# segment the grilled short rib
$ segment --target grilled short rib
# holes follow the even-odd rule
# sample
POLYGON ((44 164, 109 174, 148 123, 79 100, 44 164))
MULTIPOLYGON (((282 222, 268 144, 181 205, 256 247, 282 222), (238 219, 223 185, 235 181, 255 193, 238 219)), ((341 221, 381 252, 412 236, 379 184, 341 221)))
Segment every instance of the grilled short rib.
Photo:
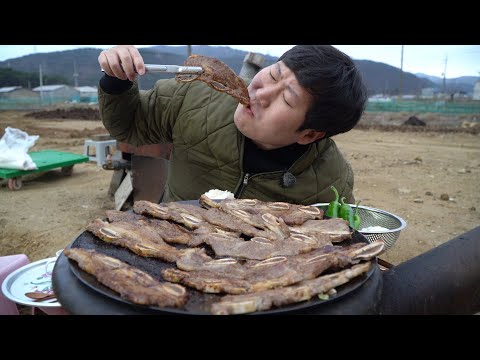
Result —
POLYGON ((96 218, 87 227, 86 229, 102 240, 109 243, 127 248, 138 255, 145 257, 155 257, 170 262, 174 262, 187 250, 180 250, 170 245, 166 244, 160 236, 150 227, 141 223, 132 223, 119 221, 112 223, 108 223, 96 218))
POLYGON ((211 308, 211 313, 215 315, 241 314, 264 310, 268 310, 274 307, 278 307, 311 299, 314 295, 325 293, 332 289, 348 282, 352 279, 369 271, 372 265, 371 262, 365 262, 335 273, 321 276, 311 280, 305 280, 298 284, 283 288, 267 290, 250 294, 236 295, 228 295, 224 297, 218 302, 213 304, 211 308))
MULTIPOLYGON (((308 206, 292 204, 284 202, 265 202, 255 199, 225 199, 217 203, 203 194, 199 200, 200 204, 207 208, 217 208, 239 217, 243 220, 247 222, 266 213, 282 219, 288 225, 302 225, 306 220, 323 219, 324 211, 314 206, 308 206)), ((254 222, 252 225, 256 226, 254 222)))
POLYGON ((111 222, 125 221, 126 222, 135 222, 139 220, 148 221, 148 218, 142 215, 137 214, 130 212, 121 211, 115 210, 107 210, 106 213, 108 221, 111 222))
POLYGON ((242 238, 230 236, 223 234, 213 234, 205 238, 205 243, 211 246, 217 256, 227 256, 241 259, 264 260, 271 257, 280 256, 289 256, 307 252, 324 246, 331 243, 329 236, 322 236, 312 237, 301 234, 293 234, 289 237, 285 239, 280 239, 273 241, 264 237, 254 237, 247 241, 242 238))
MULTIPOLYGON (((313 287, 304 287, 327 270, 331 273, 349 267, 363 260, 369 260, 383 250, 384 243, 356 244, 346 247, 335 246, 330 243, 350 239, 352 234, 347 222, 342 219, 321 220, 324 212, 315 207, 290 204, 281 202, 264 202, 254 199, 239 199, 216 202, 202 196, 199 201, 205 208, 183 203, 165 203, 157 204, 146 201, 137 201, 134 205, 134 213, 106 211, 111 224, 97 219, 86 228, 106 242, 125 247, 141 256, 156 257, 162 260, 176 263, 177 267, 163 270, 162 275, 165 280, 177 282, 207 293, 243 294, 249 298, 227 296, 211 308, 214 314, 242 313, 261 310, 310 298, 325 288, 340 281, 335 277, 320 277, 330 280, 326 283, 320 282, 313 287), (211 258, 204 249, 195 247, 203 243, 208 244, 217 257, 211 258), (194 248, 180 250, 165 243, 168 242, 186 245, 194 248)), ((349 277, 341 275, 343 280, 349 277)))
POLYGON ((283 238, 289 235, 289 230, 286 226, 278 225, 276 219, 266 219, 257 224, 257 227, 245 222, 231 214, 227 213, 215 208, 208 209, 204 215, 205 220, 214 225, 226 231, 233 232, 237 232, 252 237, 256 236, 269 238, 274 240, 278 238, 283 238))
POLYGON ((304 223, 300 225, 294 226, 290 226, 289 229, 292 234, 301 234, 315 238, 316 237, 328 236, 331 242, 339 242, 343 241, 347 239, 351 239, 352 233, 350 229, 347 221, 341 218, 330 218, 332 219, 318 220, 308 220, 304 223))
POLYGON ((237 259, 223 259, 215 260, 204 254, 186 254, 177 261, 177 269, 170 268, 162 271, 163 279, 174 282, 178 282, 201 291, 216 293, 224 292, 232 294, 237 294, 261 291, 278 287, 283 287, 317 277, 329 268, 338 269, 344 268, 360 261, 370 259, 378 254, 383 248, 383 244, 355 244, 347 247, 328 245, 308 253, 289 257, 279 256, 261 261, 249 260, 242 265, 237 259))
POLYGON ((190 246, 196 246, 200 244, 193 239, 193 233, 189 231, 185 228, 174 223, 169 222, 165 220, 150 218, 138 214, 113 210, 107 210, 106 213, 109 221, 112 222, 120 222, 118 221, 140 224, 138 225, 145 225, 150 227, 157 232, 165 242, 169 243, 184 244, 190 246))
POLYGON ((175 79, 179 82, 190 82, 196 80, 204 82, 209 86, 218 91, 226 93, 238 100, 243 105, 248 106, 250 102, 248 90, 245 82, 239 77, 235 73, 228 65, 217 59, 210 57, 199 55, 191 55, 184 63, 185 66, 198 66, 203 68, 203 74, 177 74, 175 79))
POLYGON ((170 220, 186 226, 191 229, 195 229, 198 228, 199 224, 204 221, 204 215, 207 210, 190 204, 182 204, 171 202, 167 203, 157 204, 144 200, 134 202, 134 212, 143 215, 149 215, 159 219, 170 220))
POLYGON ((99 282, 118 293, 124 298, 136 304, 163 307, 180 307, 184 306, 187 300, 188 296, 186 289, 181 285, 162 282, 156 280, 148 274, 119 260, 92 250, 77 248, 64 249, 64 254, 69 258, 77 262, 80 268, 94 276, 99 282))

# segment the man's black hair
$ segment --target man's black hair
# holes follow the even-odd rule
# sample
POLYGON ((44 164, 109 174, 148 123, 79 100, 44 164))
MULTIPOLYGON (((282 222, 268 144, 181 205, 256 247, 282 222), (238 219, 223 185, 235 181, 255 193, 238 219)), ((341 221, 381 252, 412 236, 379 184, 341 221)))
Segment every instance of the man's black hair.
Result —
POLYGON ((325 138, 351 130, 359 121, 365 108, 367 100, 367 91, 359 71, 350 57, 332 46, 328 45, 297 45, 283 54, 278 60, 283 62, 289 69, 293 71, 300 85, 314 96, 313 104, 307 112, 305 120, 298 130, 313 129, 326 132, 325 138))

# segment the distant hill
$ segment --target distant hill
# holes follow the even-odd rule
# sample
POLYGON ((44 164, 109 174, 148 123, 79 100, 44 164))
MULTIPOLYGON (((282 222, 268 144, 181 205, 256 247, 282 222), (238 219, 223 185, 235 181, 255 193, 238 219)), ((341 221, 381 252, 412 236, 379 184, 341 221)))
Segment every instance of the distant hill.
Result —
MULTIPOLYGON (((69 85, 74 85, 74 68, 78 75, 77 80, 79 86, 92 86, 97 85, 102 74, 98 63, 98 59, 101 49, 91 48, 83 48, 81 49, 69 50, 57 52, 43 53, 38 53, 7 60, 0 62, 0 68, 10 68, 14 70, 31 73, 34 72, 38 74, 40 64, 42 68, 43 75, 60 75, 69 80, 69 85)), ((157 47, 139 48, 139 51, 146 63, 157 64, 181 64, 187 59, 187 52, 186 47, 156 46, 157 47)), ((237 73, 240 71, 246 52, 229 48, 202 46, 193 46, 193 53, 216 57, 224 62, 229 66, 237 73)), ((141 89, 148 89, 152 87, 156 80, 163 78, 172 78, 171 74, 147 74, 140 78, 141 89)), ((272 64, 277 59, 267 55, 265 62, 266 66, 272 64)), ((19 84, 4 84, 1 86, 13 86, 19 84)), ((44 85, 49 85, 49 83, 44 81, 44 85)))
POLYGON ((404 71, 403 75, 402 84, 400 84, 401 80, 401 70, 393 66, 382 63, 366 60, 354 60, 361 73, 368 88, 370 94, 377 94, 381 93, 390 94, 399 94, 401 89, 403 94, 419 94, 422 88, 433 87, 433 83, 427 79, 419 78, 413 74, 404 71))
MULTIPOLYGON (((93 48, 80 49, 46 53, 37 53, 0 62, 0 68, 9 68, 19 71, 38 74, 40 63, 44 75, 51 76, 61 76, 68 79, 70 85, 74 85, 74 68, 78 74, 77 81, 79 86, 96 86, 102 74, 97 61, 101 49, 93 48)), ((365 60, 354 60, 362 74, 370 95, 379 93, 398 94, 400 90, 401 69, 382 63, 365 60)), ((187 46, 168 46, 160 45, 146 48, 140 48, 139 50, 146 63, 159 64, 182 64, 187 56, 187 46)), ((240 70, 247 51, 238 50, 227 47, 194 45, 191 53, 215 57, 226 63, 238 74, 240 70)), ((431 79, 404 72, 402 86, 402 94, 418 94, 421 88, 428 87, 435 87, 441 89, 442 81, 439 85, 435 78, 431 79)), ((455 79, 450 79, 447 83, 447 90, 460 87, 470 94, 473 90, 473 79, 466 77, 467 81, 462 78, 462 83, 455 79)), ((171 78, 172 74, 161 75, 157 74, 148 74, 139 78, 141 89, 148 89, 152 87, 156 80, 163 78, 171 78)), ((264 66, 267 66, 275 62, 278 58, 266 54, 264 66)), ((0 86, 14 86, 19 84, 3 84, 0 86)), ((43 84, 50 85, 48 81, 43 84)))
MULTIPOLYGON (((192 53, 204 55, 214 57, 219 59, 232 58, 242 58, 242 62, 247 52, 241 50, 233 49, 229 47, 219 46, 193 45, 192 48, 192 53)), ((187 55, 187 46, 171 46, 159 45, 149 48, 155 51, 163 52, 167 53, 168 52, 183 56, 187 55)), ((265 55, 265 62, 270 64, 276 61, 278 57, 274 57, 269 55, 265 55)))
MULTIPOLYGON (((69 85, 74 85, 74 81, 73 77, 74 71, 74 64, 78 75, 78 86, 91 86, 97 84, 101 74, 97 59, 101 50, 92 48, 84 48, 82 49, 70 50, 58 52, 40 53, 32 54, 17 58, 7 60, 0 63, 0 67, 5 68, 11 68, 18 71, 33 73, 39 73, 39 66, 41 65, 43 75, 59 75, 69 80, 69 85)), ((47 81, 44 81, 44 85, 53 85, 47 81)))
MULTIPOLYGON (((446 79, 445 83, 446 88, 448 92, 460 92, 471 93, 474 86, 476 82, 480 80, 480 77, 470 76, 464 76, 462 77, 446 79)), ((427 75, 422 73, 416 73, 417 78, 418 77, 427 79, 433 82, 439 90, 443 90, 443 78, 434 76, 427 75)))

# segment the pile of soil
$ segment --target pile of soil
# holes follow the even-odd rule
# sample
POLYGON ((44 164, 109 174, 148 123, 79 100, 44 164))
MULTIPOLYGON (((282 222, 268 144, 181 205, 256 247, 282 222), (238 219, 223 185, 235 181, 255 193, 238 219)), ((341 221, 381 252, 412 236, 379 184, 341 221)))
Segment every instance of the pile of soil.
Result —
POLYGON ((93 120, 100 120, 100 114, 98 108, 86 107, 74 107, 69 109, 60 108, 52 110, 48 110, 42 111, 32 112, 25 114, 25 117, 39 119, 70 119, 93 120))
POLYGON ((404 125, 392 125, 372 124, 368 124, 358 123, 355 128, 361 130, 376 130, 388 132, 394 131, 405 132, 424 132, 447 133, 466 133, 475 135, 480 134, 480 126, 468 127, 469 128, 447 126, 437 125, 424 126, 404 125))
POLYGON ((365 112, 360 121, 355 127, 355 129, 362 130, 376 130, 384 132, 396 131, 403 132, 446 133, 464 133, 476 135, 480 133, 480 116, 477 114, 470 114, 454 116, 440 114, 436 113, 420 114, 411 115, 411 113, 403 112, 394 113, 390 112, 381 113, 365 112))

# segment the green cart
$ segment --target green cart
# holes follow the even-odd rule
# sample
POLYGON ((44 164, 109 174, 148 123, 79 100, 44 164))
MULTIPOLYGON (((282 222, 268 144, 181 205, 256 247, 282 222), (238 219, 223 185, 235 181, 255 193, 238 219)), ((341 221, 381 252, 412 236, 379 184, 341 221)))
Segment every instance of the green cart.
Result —
POLYGON ((0 178, 8 179, 8 186, 11 191, 18 190, 22 187, 22 176, 30 174, 51 170, 57 168, 61 168, 61 173, 67 176, 72 174, 74 165, 79 163, 88 162, 90 157, 72 153, 49 150, 42 150, 44 151, 30 152, 29 154, 36 165, 39 168, 35 170, 21 170, 0 168, 0 178))

